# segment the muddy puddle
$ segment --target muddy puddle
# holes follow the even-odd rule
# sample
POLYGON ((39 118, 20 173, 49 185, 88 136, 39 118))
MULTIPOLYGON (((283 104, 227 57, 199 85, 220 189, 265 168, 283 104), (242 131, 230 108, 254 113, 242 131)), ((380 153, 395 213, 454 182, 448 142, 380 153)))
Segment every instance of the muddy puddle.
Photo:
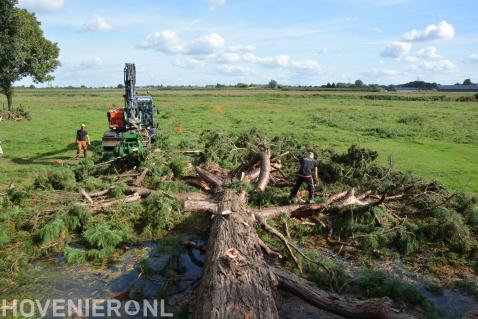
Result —
MULTIPOLYGON (((198 286, 205 255, 197 249, 186 249, 179 243, 186 238, 174 238, 166 244, 161 241, 157 243, 147 242, 129 248, 118 258, 106 264, 100 265, 69 265, 59 256, 31 264, 19 287, 13 291, 8 292, 1 297, 8 300, 35 299, 44 301, 48 299, 90 300, 95 299, 101 300, 112 299, 119 299, 123 306, 130 300, 165 300, 158 307, 165 314, 174 314, 174 318, 187 318, 190 310, 187 306, 198 286)), ((431 289, 428 283, 429 279, 408 270, 398 262, 388 269, 403 280, 415 284, 426 297, 436 302, 439 307, 452 318, 457 318, 472 309, 478 308, 478 304, 475 298, 466 295, 455 289, 445 287, 440 289, 431 289)), ((340 317, 318 309, 289 294, 282 293, 281 317, 288 319, 310 318, 339 319, 340 317)), ((141 311, 136 315, 125 313, 125 307, 121 307, 120 317, 113 313, 109 318, 121 317, 132 318, 150 318, 157 317, 148 313, 145 317, 141 311)), ((360 269, 348 260, 336 257, 346 264, 351 273, 357 275, 360 269)), ((85 309, 81 309, 69 317, 92 318, 85 309)), ((46 318, 54 318, 50 308, 46 318)), ((196 240, 199 245, 204 243, 196 240)))

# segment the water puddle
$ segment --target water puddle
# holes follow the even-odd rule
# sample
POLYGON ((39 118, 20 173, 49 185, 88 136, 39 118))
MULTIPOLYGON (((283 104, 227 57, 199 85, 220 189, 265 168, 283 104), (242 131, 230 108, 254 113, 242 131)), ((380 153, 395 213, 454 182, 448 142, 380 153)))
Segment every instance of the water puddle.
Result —
MULTIPOLYGON (((130 300, 164 300, 163 311, 174 313, 176 317, 188 318, 188 310, 187 306, 198 286, 205 255, 197 249, 185 249, 181 243, 185 236, 168 238, 157 243, 147 242, 131 247, 115 260, 102 265, 68 265, 60 255, 46 260, 41 260, 31 264, 21 284, 17 289, 8 292, 1 297, 8 300, 35 299, 41 300, 52 299, 118 299, 124 304, 130 300)), ((436 290, 429 286, 430 278, 414 272, 398 261, 391 263, 376 264, 405 281, 416 285, 425 297, 436 302, 441 309, 452 317, 460 317, 468 311, 478 307, 478 302, 474 297, 468 296, 455 289, 444 287, 436 290)), ((281 317, 288 319, 311 318, 340 319, 340 317, 319 309, 287 293, 281 293, 282 302, 281 317)), ((354 265, 352 261, 338 256, 327 254, 328 258, 345 263, 349 271, 356 277, 361 269, 354 265)), ((120 317, 135 318, 146 318, 155 316, 128 315, 123 312, 120 317)), ((201 240, 196 240, 197 245, 203 244, 201 240)), ((80 312, 75 317, 86 316, 80 312)), ((53 318, 51 312, 45 318, 53 318)), ((109 318, 118 317, 113 314, 109 318)))

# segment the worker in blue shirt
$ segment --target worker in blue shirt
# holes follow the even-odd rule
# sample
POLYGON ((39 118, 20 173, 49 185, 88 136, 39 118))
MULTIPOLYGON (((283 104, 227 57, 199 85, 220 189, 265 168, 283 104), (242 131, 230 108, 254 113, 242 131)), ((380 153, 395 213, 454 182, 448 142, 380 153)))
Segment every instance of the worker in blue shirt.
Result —
POLYGON ((303 183, 307 183, 308 189, 308 195, 309 195, 307 203, 310 204, 313 202, 313 198, 315 189, 314 184, 314 178, 317 182, 318 178, 318 162, 314 158, 314 153, 310 152, 307 157, 303 157, 299 160, 300 166, 296 176, 296 181, 291 191, 290 195, 288 199, 289 205, 296 196, 298 191, 303 183))

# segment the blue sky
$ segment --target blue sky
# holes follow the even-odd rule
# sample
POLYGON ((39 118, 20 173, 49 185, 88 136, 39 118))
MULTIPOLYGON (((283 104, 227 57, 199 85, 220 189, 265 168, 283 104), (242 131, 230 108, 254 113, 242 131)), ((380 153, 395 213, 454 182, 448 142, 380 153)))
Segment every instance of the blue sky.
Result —
MULTIPOLYGON (((20 0, 18 5, 36 12, 48 39, 58 42, 61 50, 60 58, 62 66, 55 71, 56 78, 52 85, 77 85, 100 86, 121 84, 124 62, 136 62, 138 84, 200 85, 220 83, 233 84, 240 82, 253 83, 265 83, 274 78, 281 84, 315 85, 330 82, 347 82, 361 79, 367 83, 401 83, 419 79, 444 83, 462 82, 466 77, 478 82, 478 0, 435 1, 405 0, 339 0, 335 1, 303 0, 289 1, 265 0, 20 0)), ((30 80, 23 80, 20 84, 30 84, 30 80)))

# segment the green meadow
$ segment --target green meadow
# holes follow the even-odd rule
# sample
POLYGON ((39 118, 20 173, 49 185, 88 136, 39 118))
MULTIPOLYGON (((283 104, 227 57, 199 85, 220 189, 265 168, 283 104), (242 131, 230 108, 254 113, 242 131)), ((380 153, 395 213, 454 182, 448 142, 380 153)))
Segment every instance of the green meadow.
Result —
MULTIPOLYGON (((161 112, 157 117, 162 137, 167 135, 172 142, 195 147, 199 141, 202 130, 241 131, 254 127, 260 128, 271 136, 286 134, 293 135, 302 140, 313 139, 325 147, 331 147, 342 151, 355 144, 377 150, 380 155, 379 160, 384 165, 393 164, 396 169, 408 171, 430 180, 438 180, 451 190, 478 193, 478 102, 472 100, 473 95, 444 95, 440 93, 401 94, 381 92, 301 91, 264 90, 149 90, 161 112)), ((72 89, 17 89, 14 98, 14 103, 25 107, 31 114, 31 120, 16 122, 0 121, 0 139, 5 155, 0 161, 0 189, 11 183, 28 183, 36 172, 53 165, 58 161, 70 161, 75 154, 75 133, 81 123, 85 123, 94 145, 98 150, 102 135, 107 128, 106 111, 113 105, 122 105, 122 90, 72 89)), ((146 90, 139 90, 140 94, 146 94, 146 90)))

